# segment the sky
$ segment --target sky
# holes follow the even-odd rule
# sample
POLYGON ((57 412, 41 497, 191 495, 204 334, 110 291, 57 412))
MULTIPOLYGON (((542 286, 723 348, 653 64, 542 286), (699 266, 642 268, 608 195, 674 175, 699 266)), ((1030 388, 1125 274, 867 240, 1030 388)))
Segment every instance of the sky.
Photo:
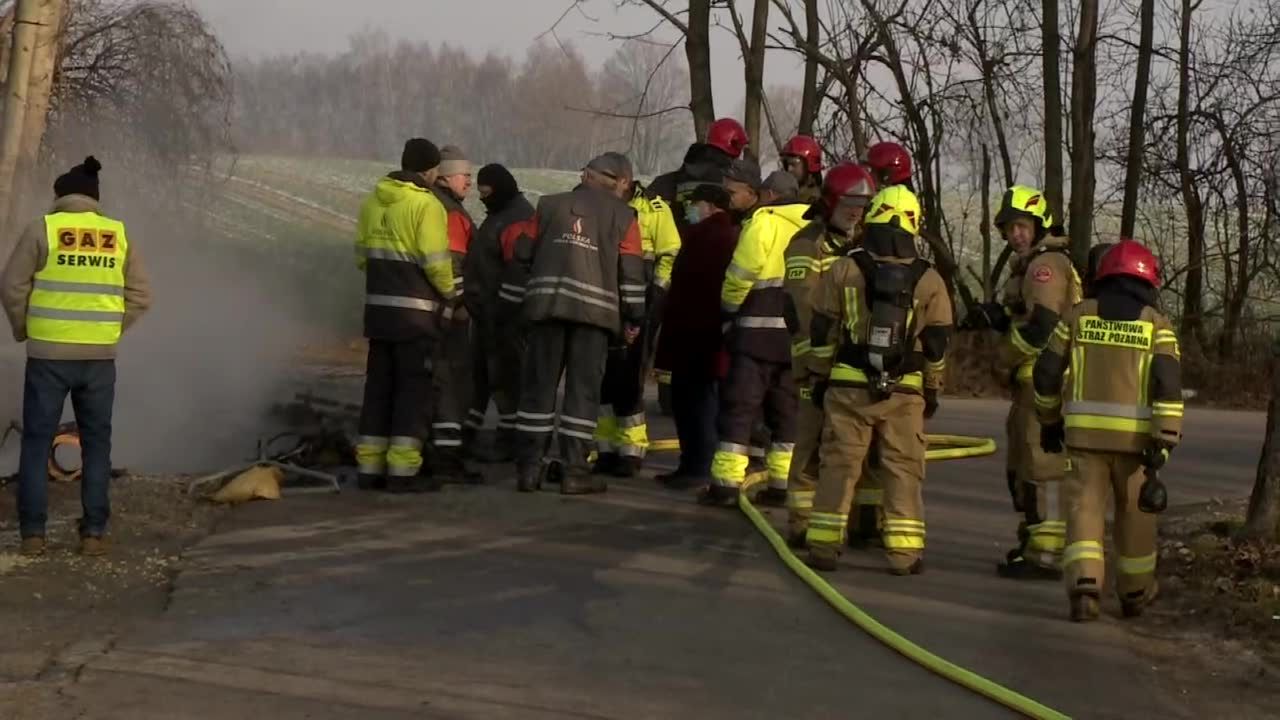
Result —
MULTIPOLYGON (((395 38, 412 38, 461 46, 480 54, 492 50, 517 58, 572 4, 568 0, 186 0, 204 14, 234 59, 301 52, 340 52, 346 48, 349 35, 364 29, 383 29, 395 38)), ((634 34, 650 29, 660 18, 648 7, 618 7, 618 0, 588 0, 582 4, 583 12, 571 11, 559 25, 556 33, 562 42, 575 44, 593 68, 602 65, 620 42, 603 36, 607 33, 634 34)), ((744 97, 740 51, 730 28, 712 28, 713 78, 717 115, 736 113, 744 97)), ((793 55, 773 50, 766 64, 766 84, 800 84, 803 64, 793 55)), ((659 37, 673 42, 678 36, 668 26, 659 37)))

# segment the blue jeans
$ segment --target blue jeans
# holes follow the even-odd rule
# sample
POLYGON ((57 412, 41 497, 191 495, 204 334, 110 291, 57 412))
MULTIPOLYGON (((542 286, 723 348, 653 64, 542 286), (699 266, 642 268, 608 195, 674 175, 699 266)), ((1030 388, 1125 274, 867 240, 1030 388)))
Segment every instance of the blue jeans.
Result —
POLYGON ((83 513, 80 523, 80 535, 100 537, 105 534, 110 513, 109 497, 111 437, 116 371, 114 360, 49 360, 29 358, 26 363, 23 414, 23 430, 19 470, 18 503, 20 533, 22 537, 44 536, 47 519, 48 493, 48 464, 52 442, 61 418, 66 398, 70 394, 82 450, 81 494, 83 513))

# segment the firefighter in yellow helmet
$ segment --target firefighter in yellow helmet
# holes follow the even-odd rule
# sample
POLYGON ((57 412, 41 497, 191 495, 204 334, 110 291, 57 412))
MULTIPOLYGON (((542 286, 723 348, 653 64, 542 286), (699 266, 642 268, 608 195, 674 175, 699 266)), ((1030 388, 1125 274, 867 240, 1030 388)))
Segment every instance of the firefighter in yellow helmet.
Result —
POLYGON ((873 436, 878 437, 885 485, 883 539, 891 573, 902 576, 922 572, 925 528, 922 492, 926 445, 923 424, 937 410, 952 322, 951 302, 942 278, 927 261, 917 257, 916 244, 922 215, 917 197, 900 184, 880 191, 872 200, 865 217, 863 250, 839 259, 822 278, 814 294, 811 327, 812 365, 821 375, 827 367, 830 373, 814 384, 813 401, 826 411, 821 441, 819 479, 806 537, 809 547, 808 564, 820 570, 835 570, 846 530, 848 509, 860 479, 873 436))
POLYGON ((1071 461, 1066 483, 1068 522, 1064 563, 1073 621, 1095 620, 1105 573, 1103 549, 1108 497, 1113 496, 1117 591, 1125 617, 1137 616, 1156 595, 1155 573, 1157 558, 1155 513, 1164 509, 1165 492, 1156 475, 1181 437, 1183 409, 1178 339, 1168 319, 1156 309, 1159 280, 1158 262, 1148 249, 1133 240, 1123 240, 1105 252, 1098 265, 1094 297, 1076 306, 1062 319, 1034 367, 1035 402, 1042 423, 1041 443, 1049 452, 1061 452, 1064 442, 1071 461))
POLYGON ((1066 526, 1060 490, 1065 470, 1065 457, 1044 452, 1040 446, 1032 383, 1032 367, 1061 319, 1081 299, 1082 285, 1068 254, 1068 238, 1049 235, 1053 222, 1044 194, 1028 186, 1011 186, 1003 195, 994 221, 1014 254, 1001 302, 982 305, 968 324, 990 327, 1002 335, 997 373, 1010 384, 1013 399, 1005 425, 1008 438, 1006 468, 1007 480, 1015 509, 1025 517, 1018 527, 1018 544, 997 567, 1000 576, 1018 579, 1060 579, 1060 560, 1065 541, 1066 526))
POLYGON ((647 197, 643 186, 631 176, 623 176, 617 180, 629 198, 628 205, 636 214, 643 250, 646 284, 638 290, 646 296, 646 314, 639 341, 628 344, 618 340, 610 349, 601 391, 600 411, 595 434, 597 458, 593 473, 625 478, 632 477, 639 471, 649 444, 644 403, 645 380, 652 363, 666 293, 670 283, 672 266, 682 244, 670 206, 660 197, 647 197))

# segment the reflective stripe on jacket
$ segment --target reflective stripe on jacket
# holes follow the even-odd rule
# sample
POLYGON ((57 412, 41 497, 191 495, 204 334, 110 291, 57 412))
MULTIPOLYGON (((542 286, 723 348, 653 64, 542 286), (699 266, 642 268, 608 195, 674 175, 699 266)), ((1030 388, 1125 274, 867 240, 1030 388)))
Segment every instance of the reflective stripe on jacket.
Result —
POLYGON ((641 239, 643 255, 648 281, 664 289, 670 285, 671 271, 674 260, 681 247, 681 239, 670 207, 665 200, 659 197, 647 198, 643 193, 643 188, 637 183, 629 205, 636 213, 641 239))
POLYGON ((95 213, 58 212, 45 216, 48 261, 35 275, 27 311, 27 334, 30 339, 45 342, 85 345, 115 345, 121 336, 125 311, 125 263, 128 253, 128 243, 123 223, 95 213))
POLYGON ((785 251, 785 282, 787 309, 786 318, 791 338, 791 356, 793 370, 797 383, 805 385, 813 380, 814 369, 809 361, 816 355, 829 360, 835 348, 831 346, 814 348, 811 342, 812 296, 823 275, 839 258, 840 249, 834 241, 838 239, 841 245, 851 242, 846 238, 827 233, 824 221, 813 221, 793 236, 785 251))
POLYGON ((799 203, 762 207, 756 210, 744 224, 730 266, 726 272, 721 291, 721 311, 733 324, 728 343, 730 352, 744 354, 767 362, 790 363, 790 341, 785 318, 785 252, 793 236, 809 222, 802 217, 809 207, 799 203))
POLYGON ((1082 299, 1082 283, 1066 251, 1069 240, 1063 237, 1045 237, 1025 262, 1017 264, 1007 284, 1003 301, 1011 319, 1009 331, 1002 338, 998 364, 1005 378, 1016 369, 1017 382, 1029 387, 1036 358, 1049 341, 1050 334, 1067 311, 1082 299))

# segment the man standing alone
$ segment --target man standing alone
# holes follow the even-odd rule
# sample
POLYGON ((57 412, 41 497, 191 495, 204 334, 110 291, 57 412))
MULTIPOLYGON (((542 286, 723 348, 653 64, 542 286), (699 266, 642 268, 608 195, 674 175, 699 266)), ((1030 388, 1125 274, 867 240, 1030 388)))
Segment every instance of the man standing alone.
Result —
POLYGON ((28 225, 3 270, 3 304, 16 340, 27 343, 18 501, 21 553, 30 556, 44 554, 47 516, 47 459, 68 393, 71 397, 83 453, 81 485, 83 516, 77 523, 83 555, 105 555, 107 524, 110 516, 109 489, 116 346, 121 336, 150 306, 151 296, 137 251, 128 241, 124 224, 99 212, 99 162, 91 156, 54 182, 56 200, 50 213, 28 225))

